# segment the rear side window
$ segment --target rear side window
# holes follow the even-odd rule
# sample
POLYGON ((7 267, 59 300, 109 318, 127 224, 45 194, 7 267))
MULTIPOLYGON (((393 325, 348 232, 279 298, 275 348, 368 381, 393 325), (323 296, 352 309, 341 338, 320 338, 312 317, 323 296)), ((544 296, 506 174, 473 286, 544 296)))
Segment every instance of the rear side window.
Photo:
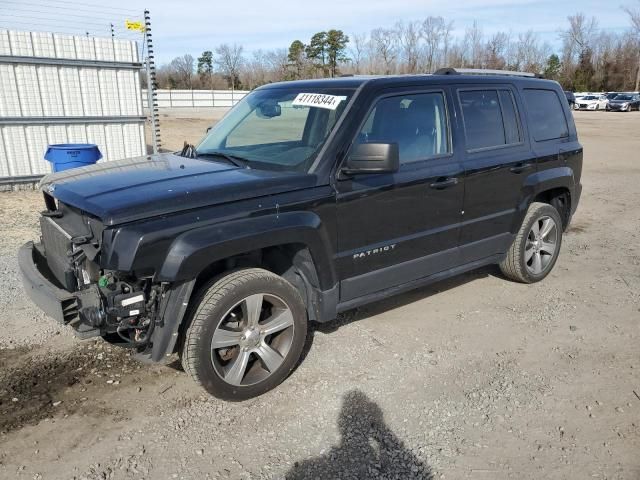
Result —
POLYGON ((569 136, 568 126, 560 100, 556 92, 552 90, 540 89, 524 89, 524 95, 527 105, 530 127, 535 141, 543 141, 567 137, 569 136))
POLYGON ((459 94, 463 115, 467 146, 468 150, 498 147, 519 143, 521 139, 520 128, 513 97, 510 90, 484 90, 460 91, 459 94))

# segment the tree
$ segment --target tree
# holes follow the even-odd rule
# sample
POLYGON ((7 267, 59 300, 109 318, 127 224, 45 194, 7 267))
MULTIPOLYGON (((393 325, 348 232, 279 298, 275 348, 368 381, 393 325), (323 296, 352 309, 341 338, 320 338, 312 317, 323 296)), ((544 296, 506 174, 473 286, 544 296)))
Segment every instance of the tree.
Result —
POLYGON ((435 70, 435 66, 436 56, 441 43, 445 40, 445 34, 448 35, 447 26, 443 18, 441 17, 428 16, 422 23, 422 35, 425 39, 426 53, 426 71, 431 72, 435 70))
POLYGON ((290 45, 288 53, 287 58, 290 64, 293 68, 294 74, 294 79, 299 79, 303 77, 305 64, 305 45, 299 40, 294 40, 290 45))
POLYGON ((211 51, 204 51, 198 59, 197 68, 197 74, 204 74, 211 75, 213 72, 213 55, 211 51))
POLYGON ((637 45, 638 55, 638 64, 636 69, 635 88, 634 90, 636 91, 640 90, 640 8, 634 8, 627 6, 623 7, 623 9, 628 15, 631 23, 633 35, 635 37, 635 41, 637 45))
POLYGON ((345 53, 347 45, 349 41, 349 37, 344 34, 342 30, 336 30, 332 29, 327 32, 326 37, 326 48, 327 64, 329 71, 331 77, 335 77, 338 72, 338 64, 347 60, 345 53))
POLYGON ((544 71, 544 77, 548 79, 554 80, 558 80, 562 68, 562 64, 558 55, 557 54, 553 54, 548 57, 544 71))
POLYGON ((234 43, 233 45, 223 44, 215 49, 216 54, 215 63, 221 71, 229 80, 232 90, 234 90, 238 82, 238 77, 241 66, 243 62, 243 46, 234 43))
POLYGON ((352 62, 355 69, 356 74, 361 74, 361 66, 367 45, 367 38, 366 34, 356 34, 352 36, 353 40, 352 47, 350 51, 352 58, 352 62))
POLYGON ((271 70, 271 81, 282 81, 287 79, 289 71, 288 54, 285 48, 278 49, 267 52, 266 56, 266 60, 271 70))
POLYGON ((594 69, 592 61, 592 51, 588 46, 581 51, 579 59, 578 67, 576 70, 574 77, 574 84, 573 86, 576 91, 590 91, 593 85, 594 69))
POLYGON ((192 88, 192 81, 194 70, 194 66, 195 62, 193 56, 187 54, 175 58, 171 61, 169 66, 171 70, 170 76, 175 77, 175 83, 185 88, 192 88))
POLYGON ((504 69, 506 65, 506 61, 505 56, 507 48, 509 44, 509 36, 503 32, 497 32, 488 40, 485 49, 485 55, 484 64, 487 69, 504 69))
POLYGON ((406 65, 405 71, 412 74, 418 72, 418 65, 420 58, 420 53, 421 27, 418 21, 405 24, 399 21, 396 25, 399 41, 401 48, 401 54, 406 65))
POLYGON ((381 59, 383 63, 383 71, 380 72, 389 75, 395 70, 395 61, 397 57, 398 50, 397 43, 397 31, 379 28, 373 30, 371 33, 371 42, 374 55, 381 59))
POLYGON ((313 35, 309 43, 305 48, 306 57, 313 62, 314 67, 321 69, 325 77, 327 73, 326 67, 327 45, 327 32, 322 31, 313 35))
POLYGON ((211 51, 204 51, 197 61, 197 73, 202 79, 204 76, 205 84, 211 89, 211 79, 213 72, 213 55, 211 51))

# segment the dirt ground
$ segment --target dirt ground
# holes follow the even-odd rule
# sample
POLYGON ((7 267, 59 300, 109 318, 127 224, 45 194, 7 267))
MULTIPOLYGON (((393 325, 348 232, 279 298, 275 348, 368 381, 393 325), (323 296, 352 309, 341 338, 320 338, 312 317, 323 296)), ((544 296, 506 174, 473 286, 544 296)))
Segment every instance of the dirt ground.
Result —
MULTIPOLYGON (((36 237, 40 197, 36 192, 0 193, 0 327, 0 479, 257 479, 410 478, 465 479, 640 479, 640 113, 576 112, 576 120, 585 151, 582 200, 553 273, 542 283, 527 286, 507 281, 491 267, 351 311, 331 323, 314 329, 304 362, 279 389, 244 403, 227 403, 205 396, 176 365, 142 365, 100 340, 82 342, 44 316, 24 296, 17 272, 16 250, 21 243, 36 237)), ((178 148, 184 139, 196 142, 210 122, 186 114, 180 119, 165 117, 162 124, 165 145, 178 148)))

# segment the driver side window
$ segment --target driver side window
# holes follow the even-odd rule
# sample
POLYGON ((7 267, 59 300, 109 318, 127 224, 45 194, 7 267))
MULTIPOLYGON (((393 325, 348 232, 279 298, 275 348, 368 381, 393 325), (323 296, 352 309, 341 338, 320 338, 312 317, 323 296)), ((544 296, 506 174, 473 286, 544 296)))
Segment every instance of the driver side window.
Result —
POLYGON ((398 143, 400 164, 409 163, 447 154, 451 152, 447 118, 444 96, 440 91, 431 93, 404 95, 384 98, 378 101, 365 122, 358 136, 358 143, 398 143))

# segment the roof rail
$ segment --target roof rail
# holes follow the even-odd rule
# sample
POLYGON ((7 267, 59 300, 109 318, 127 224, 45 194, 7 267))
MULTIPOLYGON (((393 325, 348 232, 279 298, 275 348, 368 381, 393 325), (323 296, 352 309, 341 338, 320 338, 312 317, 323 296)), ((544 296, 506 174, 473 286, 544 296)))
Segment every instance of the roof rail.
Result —
POLYGON ((448 67, 446 68, 441 68, 432 73, 435 75, 498 75, 515 76, 537 78, 544 78, 542 75, 534 73, 503 70, 481 69, 453 68, 448 67))

